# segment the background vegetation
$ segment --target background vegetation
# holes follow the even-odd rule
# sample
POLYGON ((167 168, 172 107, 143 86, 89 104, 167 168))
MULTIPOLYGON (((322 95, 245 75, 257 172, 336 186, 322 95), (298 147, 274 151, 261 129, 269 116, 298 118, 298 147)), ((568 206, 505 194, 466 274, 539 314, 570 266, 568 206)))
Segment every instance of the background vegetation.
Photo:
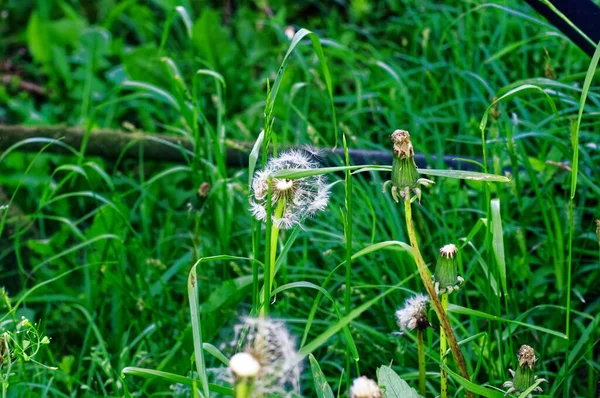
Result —
MULTIPOLYGON (((596 233, 600 176, 598 136, 600 97, 592 81, 580 129, 573 128, 589 58, 520 1, 427 1, 273 2, 144 1, 53 1, 5 0, 0 14, 1 59, 0 124, 83 126, 86 131, 107 128, 163 133, 191 139, 195 155, 181 165, 126 158, 87 157, 84 146, 64 155, 41 151, 5 150, 0 156, 0 205, 4 205, 0 230, 0 279, 16 312, 4 317, 1 326, 12 329, 14 320, 26 315, 50 341, 35 358, 55 371, 21 360, 13 367, 8 396, 122 396, 126 390, 136 396, 190 394, 182 385, 121 375, 123 367, 135 366, 191 376, 193 348, 186 284, 189 267, 202 257, 224 254, 247 257, 253 253, 247 170, 228 165, 223 152, 236 141, 254 142, 263 126, 268 83, 272 85, 290 43, 285 27, 307 28, 318 34, 331 76, 338 133, 336 137, 324 74, 309 39, 301 42, 292 53, 274 105, 274 144, 280 149, 305 143, 324 148, 340 145, 344 133, 350 148, 391 150, 389 134, 398 127, 411 131, 417 153, 480 159, 486 150, 488 171, 512 176, 509 184, 486 185, 481 182, 440 179, 414 211, 424 257, 433 264, 438 247, 452 241, 461 247, 460 264, 466 287, 451 300, 460 307, 450 314, 460 341, 472 337, 462 348, 476 383, 499 389, 516 363, 516 351, 522 343, 533 346, 538 356, 537 374, 547 379, 546 396, 593 397, 598 379, 599 239, 596 233), (579 142, 579 178, 574 201, 570 200, 574 136, 579 142), (491 199, 499 200, 500 236, 487 227, 491 199), (483 148, 480 121, 493 100, 517 88, 517 93, 491 107, 483 148), (505 272, 492 246, 503 241, 505 272), (207 194, 197 194, 203 182, 211 186, 207 194)), ((394 312, 412 291, 423 290, 411 258, 400 250, 376 251, 353 261, 351 308, 355 308, 402 280, 404 288, 387 295, 353 321, 350 328, 360 354, 360 373, 373 376, 378 365, 388 364, 415 386, 416 352, 412 336, 397 336, 394 312)), ((252 264, 225 260, 202 266, 199 272, 203 338, 231 356, 234 326, 252 304, 252 264)), ((344 185, 336 184, 328 211, 305 223, 278 274, 278 284, 305 281, 321 286, 329 273, 345 259, 344 185)), ((355 176, 352 192, 353 253, 381 241, 407 241, 403 212, 381 189, 385 174, 355 176)), ((322 299, 306 337, 302 338, 317 290, 299 287, 279 294, 272 308, 304 345, 338 321, 330 300, 322 299)), ((335 391, 346 366, 346 344, 341 332, 313 353, 335 391)), ((344 276, 342 267, 325 287, 343 309, 344 276)), ((430 372, 436 371, 437 331, 427 335, 430 372)), ((310 371, 305 371, 302 384, 305 396, 315 396, 310 371)), ((221 366, 219 361, 207 354, 208 367, 221 366)), ((431 397, 438 387, 434 379, 429 385, 431 397)), ((444 168, 440 161, 429 160, 432 167, 444 168)))

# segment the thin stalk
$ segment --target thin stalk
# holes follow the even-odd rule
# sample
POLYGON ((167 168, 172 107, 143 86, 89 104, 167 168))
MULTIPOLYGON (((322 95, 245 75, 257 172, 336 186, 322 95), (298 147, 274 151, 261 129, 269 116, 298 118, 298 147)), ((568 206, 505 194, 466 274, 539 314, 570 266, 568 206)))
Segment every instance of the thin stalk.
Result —
POLYGON ((425 349, 423 331, 421 328, 417 328, 418 352, 419 381, 419 394, 424 397, 426 393, 426 370, 425 353, 425 349))
MULTIPOLYGON (((471 380, 470 379, 465 361, 451 326, 438 296, 435 291, 431 276, 426 264, 422 257, 419 249, 412 217, 412 211, 410 199, 404 201, 406 217, 406 222, 409 238, 417 268, 425 288, 430 297, 433 307, 440 322, 441 329, 445 332, 448 343, 458 368, 460 375, 467 380, 471 380)), ((474 397, 472 392, 466 390, 466 395, 470 398, 474 397)))
POLYGON ((252 390, 252 384, 245 380, 241 380, 235 384, 234 391, 234 398, 251 398, 253 397, 252 390))
POLYGON ((285 199, 281 197, 278 201, 273 216, 271 216, 272 210, 271 199, 272 201, 272 192, 270 188, 269 191, 267 201, 266 236, 268 240, 265 245, 265 272, 263 292, 263 301, 260 314, 264 317, 270 313, 271 293, 275 275, 275 268, 277 248, 279 233, 279 228, 272 224, 273 218, 278 219, 282 216, 285 205, 285 199))
MULTIPOLYGON (((279 234, 280 229, 273 224, 271 231, 270 240, 271 251, 270 249, 270 285, 272 286, 274 281, 275 273, 275 268, 277 249, 279 234)), ((275 211, 274 215, 275 219, 279 219, 282 217, 285 205, 285 199, 281 198, 278 202, 275 211)))
MULTIPOLYGON (((440 361, 445 365, 447 365, 447 359, 446 355, 447 349, 447 341, 446 334, 442 328, 440 328, 440 361)), ((448 398, 448 376, 446 371, 442 367, 440 372, 441 394, 441 398, 448 398)), ((441 299, 442 307, 445 314, 448 306, 448 294, 442 294, 441 299)))
MULTIPOLYGON (((344 302, 345 310, 345 314, 349 315, 351 311, 352 267, 352 234, 353 230, 352 209, 352 175, 350 170, 346 170, 345 181, 345 193, 346 217, 345 221, 346 259, 345 290, 345 297, 344 302)), ((347 389, 349 390, 352 382, 351 371, 351 364, 353 360, 348 344, 346 350, 346 379, 347 389)), ((343 138, 346 166, 350 166, 350 160, 345 134, 343 138)), ((356 361, 357 373, 358 377, 360 374, 358 361, 356 361)))
MULTIPOLYGON (((270 242, 265 242, 265 251, 264 255, 265 259, 264 265, 263 292, 263 300, 259 316, 264 317, 268 315, 270 311, 271 279, 271 267, 270 263, 271 255, 271 246, 270 242)), ((266 238, 270 237, 273 226, 272 217, 272 190, 271 185, 272 181, 270 178, 266 204, 266 238)))

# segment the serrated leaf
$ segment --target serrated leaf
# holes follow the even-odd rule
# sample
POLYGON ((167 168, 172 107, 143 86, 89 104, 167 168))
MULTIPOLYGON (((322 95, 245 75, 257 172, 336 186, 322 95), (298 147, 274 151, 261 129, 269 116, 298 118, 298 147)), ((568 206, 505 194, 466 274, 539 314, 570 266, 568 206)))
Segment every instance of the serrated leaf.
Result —
POLYGON ((381 366, 377 372, 378 385, 383 389, 383 398, 420 398, 420 395, 412 388, 388 366, 381 366))

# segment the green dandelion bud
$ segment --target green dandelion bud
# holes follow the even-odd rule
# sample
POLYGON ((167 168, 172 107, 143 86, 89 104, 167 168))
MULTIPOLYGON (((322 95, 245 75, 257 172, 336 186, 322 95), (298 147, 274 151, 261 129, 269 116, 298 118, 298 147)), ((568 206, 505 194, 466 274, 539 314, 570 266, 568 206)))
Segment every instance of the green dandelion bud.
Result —
POLYGON ((597 219, 596 222, 596 236, 597 234, 599 245, 600 243, 600 219, 597 219))
MULTIPOLYGON (((505 394, 505 396, 512 393, 519 394, 531 387, 535 382, 540 381, 548 382, 544 379, 538 379, 534 374, 534 365, 537 360, 533 348, 527 345, 522 345, 519 350, 518 355, 519 366, 516 372, 511 369, 509 371, 514 380, 503 383, 503 387, 510 387, 505 394)), ((543 392, 539 386, 532 391, 539 392, 543 392)))
POLYGON ((433 181, 419 177, 414 157, 414 151, 409 132, 404 130, 397 130, 392 133, 391 137, 393 144, 392 180, 384 183, 384 190, 390 182, 392 185, 392 197, 397 202, 410 199, 412 191, 420 201, 421 195, 420 185, 428 186, 434 183, 433 181))
POLYGON ((438 259, 433 277, 434 284, 436 292, 439 295, 451 293, 454 290, 458 291, 464 281, 462 277, 458 275, 458 269, 456 256, 458 249, 454 244, 448 244, 440 248, 440 255, 438 259))

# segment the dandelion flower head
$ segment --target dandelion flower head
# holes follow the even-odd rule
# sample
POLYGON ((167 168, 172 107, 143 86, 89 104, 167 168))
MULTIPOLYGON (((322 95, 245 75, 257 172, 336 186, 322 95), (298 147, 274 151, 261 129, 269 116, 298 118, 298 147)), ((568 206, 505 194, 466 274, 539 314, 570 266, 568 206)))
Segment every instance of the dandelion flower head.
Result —
POLYGON ((429 297, 422 294, 418 294, 406 300, 405 305, 395 313, 398 326, 399 326, 402 332, 409 330, 414 330, 415 328, 424 329, 430 326, 427 315, 427 306, 429 302, 429 297))
POLYGON ((320 166, 315 155, 310 150, 296 149, 284 151, 277 157, 270 159, 264 169, 256 172, 252 182, 252 194, 250 200, 252 214, 257 220, 265 221, 267 217, 267 201, 270 183, 272 199, 271 203, 273 211, 272 222, 278 229, 289 229, 327 207, 330 193, 330 189, 324 174, 292 179, 275 177, 276 173, 288 170, 316 169, 320 166), (279 203, 283 207, 279 216, 274 214, 279 203))

